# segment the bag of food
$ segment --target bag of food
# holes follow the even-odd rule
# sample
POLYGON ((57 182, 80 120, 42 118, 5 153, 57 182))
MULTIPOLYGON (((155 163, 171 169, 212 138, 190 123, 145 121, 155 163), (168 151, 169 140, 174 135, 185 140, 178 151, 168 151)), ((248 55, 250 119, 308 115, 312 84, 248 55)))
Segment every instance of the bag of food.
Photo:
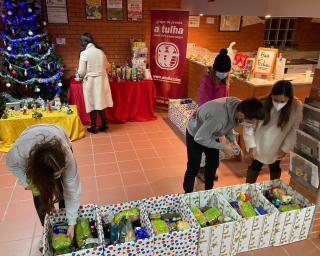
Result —
POLYGON ((201 211, 200 209, 196 207, 192 207, 191 210, 195 217, 201 227, 205 227, 207 223, 207 220, 205 216, 201 211))
POLYGON ((77 222, 75 229, 75 234, 77 243, 79 247, 79 248, 83 249, 86 248, 86 239, 91 238, 93 238, 91 232, 89 220, 85 218, 79 218, 78 217, 77 222))
POLYGON ((72 243, 72 241, 70 237, 66 234, 61 233, 55 234, 53 232, 52 239, 52 246, 56 254, 63 254, 72 252, 70 247, 72 243))
POLYGON ((124 218, 133 222, 139 219, 140 217, 140 212, 138 208, 132 208, 119 212, 121 213, 116 214, 114 218, 114 222, 117 224, 119 224, 121 219, 124 218))
POLYGON ((157 220, 152 220, 151 223, 154 230, 156 234, 161 234, 168 233, 169 231, 168 227, 167 226, 166 222, 160 219, 155 219, 157 220))
POLYGON ((221 216, 221 212, 215 207, 213 207, 204 212, 204 216, 205 216, 208 222, 210 222, 216 219, 220 216, 221 216))

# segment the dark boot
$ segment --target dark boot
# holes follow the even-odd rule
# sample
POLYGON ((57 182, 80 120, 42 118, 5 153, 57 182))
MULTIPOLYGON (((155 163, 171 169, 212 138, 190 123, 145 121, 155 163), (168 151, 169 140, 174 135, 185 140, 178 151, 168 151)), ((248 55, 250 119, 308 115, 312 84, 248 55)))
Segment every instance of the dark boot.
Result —
POLYGON ((91 127, 86 129, 88 130, 87 131, 94 134, 98 133, 98 130, 96 126, 97 111, 93 110, 95 111, 91 111, 90 113, 91 127))
MULTIPOLYGON (((205 181, 205 169, 204 167, 200 167, 199 171, 198 172, 197 177, 200 181, 204 183, 205 181)), ((216 173, 214 179, 216 181, 218 180, 218 176, 216 173)))
POLYGON ((280 179, 281 175, 280 160, 278 160, 272 164, 269 165, 270 173, 270 180, 280 179))
POLYGON ((109 127, 108 126, 106 117, 105 110, 99 110, 99 115, 102 122, 102 124, 100 128, 99 126, 99 131, 103 132, 107 131, 109 127))
POLYGON ((247 173, 246 179, 246 183, 255 183, 259 175, 259 171, 256 171, 250 168, 248 168, 247 173))

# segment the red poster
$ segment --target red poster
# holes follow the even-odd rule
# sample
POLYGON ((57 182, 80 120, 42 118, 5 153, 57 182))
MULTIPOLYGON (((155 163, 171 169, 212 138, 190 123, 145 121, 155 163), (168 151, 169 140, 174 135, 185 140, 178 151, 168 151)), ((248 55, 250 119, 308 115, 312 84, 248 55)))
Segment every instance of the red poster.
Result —
POLYGON ((156 98, 156 104, 161 107, 168 108, 168 99, 173 98, 182 98, 186 96, 186 86, 183 82, 184 67, 186 59, 186 55, 188 31, 189 13, 188 11, 171 10, 151 10, 151 42, 150 57, 151 71, 157 91, 156 98))

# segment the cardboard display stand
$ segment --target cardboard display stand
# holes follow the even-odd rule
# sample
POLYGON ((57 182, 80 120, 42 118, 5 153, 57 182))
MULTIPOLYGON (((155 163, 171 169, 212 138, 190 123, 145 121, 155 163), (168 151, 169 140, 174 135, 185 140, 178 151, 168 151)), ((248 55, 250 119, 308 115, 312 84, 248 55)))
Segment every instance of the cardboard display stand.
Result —
POLYGON ((274 246, 278 246, 295 242, 307 239, 310 231, 312 220, 315 210, 315 205, 313 204, 290 186, 284 183, 280 180, 275 180, 255 184, 257 188, 263 193, 269 188, 275 186, 285 190, 287 195, 292 196, 293 203, 301 206, 301 209, 284 212, 279 212, 276 219, 273 232, 272 243, 274 246))
MULTIPOLYGON (((80 218, 82 217, 91 220, 89 221, 95 220, 96 229, 98 234, 99 246, 94 248, 81 250, 67 254, 63 254, 63 256, 80 256, 84 255, 89 256, 97 256, 104 255, 103 240, 103 233, 100 216, 97 213, 97 206, 93 204, 87 204, 89 205, 80 206, 78 213, 80 218)), ((43 244, 42 255, 46 256, 50 256, 54 255, 52 245, 51 247, 51 242, 52 228, 55 223, 65 221, 63 222, 67 222, 65 210, 57 210, 50 215, 46 215, 45 220, 43 231, 43 238, 42 240, 43 244)))
POLYGON ((200 232, 198 248, 198 256, 217 256, 222 255, 227 256, 236 255, 240 237, 239 235, 241 232, 241 225, 239 221, 241 217, 229 204, 224 198, 213 190, 205 191, 191 193, 182 195, 182 197, 186 204, 190 207, 196 207, 200 208, 207 207, 216 207, 220 211, 223 216, 231 217, 233 221, 212 226, 200 228, 200 232))

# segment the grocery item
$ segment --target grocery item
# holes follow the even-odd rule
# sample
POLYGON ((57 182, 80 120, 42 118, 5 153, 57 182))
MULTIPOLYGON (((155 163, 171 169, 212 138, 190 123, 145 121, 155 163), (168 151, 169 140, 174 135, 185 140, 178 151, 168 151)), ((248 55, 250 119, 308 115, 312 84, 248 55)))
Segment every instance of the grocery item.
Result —
POLYGON ((291 205, 282 205, 279 207, 279 211, 282 212, 287 212, 289 211, 301 209, 301 207, 299 205, 295 204, 291 205))
POLYGON ((140 213, 139 209, 135 208, 130 208, 132 209, 125 210, 115 215, 114 220, 115 223, 119 224, 120 220, 123 218, 130 220, 132 222, 136 221, 140 217, 140 213))
POLYGON ((55 253, 59 255, 60 254, 68 253, 71 252, 71 246, 72 242, 71 238, 67 235, 68 225, 67 223, 63 222, 59 222, 54 225, 52 229, 52 249, 53 247, 55 253))
POLYGON ((161 234, 170 232, 169 231, 169 229, 165 221, 164 221, 160 219, 155 219, 151 221, 152 226, 156 234, 161 234))
POLYGON ((184 231, 189 229, 190 227, 190 226, 187 222, 183 221, 177 221, 176 226, 177 224, 177 229, 180 231, 184 231))
POLYGON ((257 215, 254 208, 253 207, 251 203, 251 202, 248 201, 244 202, 241 201, 239 204, 239 210, 242 216, 247 218, 256 216, 257 215))
POLYGON ((91 248, 98 244, 98 240, 97 239, 93 239, 93 237, 90 226, 89 220, 85 218, 79 218, 78 217, 77 222, 75 229, 75 235, 77 243, 77 244, 80 249, 91 248))
POLYGON ((205 216, 208 222, 212 222, 212 221, 217 219, 217 218, 221 216, 221 212, 215 207, 213 207, 204 212, 204 216, 205 216))
POLYGON ((205 227, 207 222, 207 220, 204 214, 202 213, 200 209, 196 207, 192 207, 191 210, 195 217, 201 227, 205 227))

